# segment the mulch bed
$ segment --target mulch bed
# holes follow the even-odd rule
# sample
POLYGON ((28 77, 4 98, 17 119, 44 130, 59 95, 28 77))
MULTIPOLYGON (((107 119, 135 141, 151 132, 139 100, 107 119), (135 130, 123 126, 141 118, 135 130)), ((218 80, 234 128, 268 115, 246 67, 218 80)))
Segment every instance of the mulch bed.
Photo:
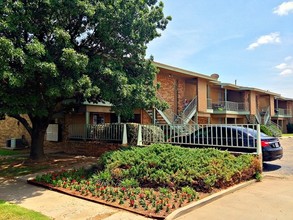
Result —
MULTIPOLYGON (((61 187, 56 187, 50 184, 42 183, 35 181, 35 179, 29 179, 27 182, 34 185, 42 187, 72 196, 89 201, 94 202, 112 207, 117 208, 124 210, 147 217, 157 219, 164 219, 173 211, 174 211, 179 208, 187 205, 191 203, 185 201, 179 206, 178 201, 174 202, 174 199, 170 204, 175 206, 175 209, 170 208, 170 209, 167 213, 166 209, 162 210, 158 213, 155 213, 154 210, 146 210, 140 206, 139 206, 135 208, 130 206, 129 204, 130 204, 129 200, 124 203, 125 204, 120 205, 118 200, 113 202, 114 201, 106 201, 95 196, 89 195, 81 195, 81 193, 77 191, 63 188, 61 187)), ((214 193, 219 191, 220 190, 215 190, 210 193, 198 193, 198 200, 206 197, 214 193)))

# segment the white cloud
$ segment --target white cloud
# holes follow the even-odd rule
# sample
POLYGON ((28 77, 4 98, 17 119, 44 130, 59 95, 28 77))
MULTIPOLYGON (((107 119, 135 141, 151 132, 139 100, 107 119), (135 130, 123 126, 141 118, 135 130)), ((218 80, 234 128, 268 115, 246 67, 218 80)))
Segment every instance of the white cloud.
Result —
POLYGON ((284 2, 274 9, 273 13, 281 16, 286 15, 287 15, 291 12, 293 12, 293 1, 287 1, 289 2, 284 2))
POLYGON ((280 73, 281 76, 285 76, 292 75, 293 74, 293 70, 291 69, 286 69, 280 73))
POLYGON ((286 76, 293 75, 293 58, 290 56, 289 56, 284 59, 286 61, 274 67, 280 71, 279 75, 282 76, 286 76))
POLYGON ((286 63, 282 63, 278 65, 277 64, 276 68, 281 70, 286 69, 287 65, 286 63))
POLYGON ((247 49, 250 50, 252 50, 260 46, 261 45, 277 43, 281 43, 280 34, 276 32, 275 33, 267 34, 269 35, 264 35, 258 38, 257 41, 249 45, 247 49))

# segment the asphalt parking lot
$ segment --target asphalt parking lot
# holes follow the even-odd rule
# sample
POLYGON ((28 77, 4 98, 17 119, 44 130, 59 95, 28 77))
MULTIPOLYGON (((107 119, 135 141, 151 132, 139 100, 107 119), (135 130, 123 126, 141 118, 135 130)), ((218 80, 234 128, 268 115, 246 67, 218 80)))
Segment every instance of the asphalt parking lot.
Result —
POLYGON ((280 140, 284 150, 284 155, 282 159, 264 164, 263 180, 260 182, 252 184, 233 193, 227 195, 178 218, 178 220, 194 220, 198 219, 203 220, 228 220, 232 219, 245 220, 249 219, 252 220, 260 220, 264 219, 269 220, 293 220, 293 138, 283 138, 280 140))

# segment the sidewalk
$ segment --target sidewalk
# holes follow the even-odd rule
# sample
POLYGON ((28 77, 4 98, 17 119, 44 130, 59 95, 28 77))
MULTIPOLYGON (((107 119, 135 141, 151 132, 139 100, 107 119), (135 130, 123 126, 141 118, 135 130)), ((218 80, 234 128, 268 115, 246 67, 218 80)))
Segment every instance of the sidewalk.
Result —
POLYGON ((260 220, 264 219, 269 220, 289 220, 293 219, 293 176, 287 178, 277 177, 265 177, 263 181, 258 183, 253 184, 235 192, 227 195, 213 202, 192 211, 192 212, 175 219, 178 220, 193 220, 197 219, 204 220, 228 220, 232 219, 243 220, 260 220))
POLYGON ((0 199, 13 203, 29 209, 43 213, 45 215, 57 220, 83 220, 87 219, 98 220, 146 220, 147 218, 128 212, 107 206, 91 202, 66 195, 25 183, 29 176, 25 176, 12 180, 5 180, 7 181, 0 180, 0 199))

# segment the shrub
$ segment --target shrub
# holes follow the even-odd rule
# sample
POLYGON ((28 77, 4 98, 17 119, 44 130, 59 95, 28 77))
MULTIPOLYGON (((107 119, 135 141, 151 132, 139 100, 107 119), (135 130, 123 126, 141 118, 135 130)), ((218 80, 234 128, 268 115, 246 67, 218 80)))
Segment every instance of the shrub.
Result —
POLYGON ((262 132, 269 136, 273 136, 273 134, 266 125, 260 125, 260 128, 261 132, 262 132))
POLYGON ((129 183, 129 180, 135 179, 141 187, 149 186, 156 187, 169 187, 178 188, 189 186, 198 191, 209 191, 214 187, 225 187, 253 177, 256 172, 260 172, 260 167, 253 161, 258 160, 252 155, 243 154, 237 157, 226 151, 221 151, 214 149, 193 149, 183 148, 176 146, 160 144, 155 144, 150 146, 141 148, 135 147, 131 147, 126 150, 122 150, 108 153, 102 156, 101 160, 105 171, 112 174, 111 179, 115 185, 119 185, 129 183))
POLYGON ((131 179, 125 179, 120 182, 120 186, 123 187, 129 188, 131 187, 135 188, 139 186, 139 184, 137 180, 133 178, 129 178, 131 179))
MULTIPOLYGON (((153 125, 141 125, 142 127, 142 136, 145 137, 149 137, 146 139, 152 139, 152 142, 162 142, 164 139, 164 134, 162 130, 162 129, 157 126, 153 125)), ((137 144, 138 131, 139 127, 140 124, 134 123, 128 123, 127 126, 127 136, 129 145, 131 145, 133 146, 137 144)), ((151 144, 151 142, 144 139, 143 144, 147 145, 151 144)))
POLYGON ((275 137, 279 137, 282 136, 282 132, 276 125, 272 124, 268 125, 261 125, 260 127, 261 131, 269 136, 275 137))

